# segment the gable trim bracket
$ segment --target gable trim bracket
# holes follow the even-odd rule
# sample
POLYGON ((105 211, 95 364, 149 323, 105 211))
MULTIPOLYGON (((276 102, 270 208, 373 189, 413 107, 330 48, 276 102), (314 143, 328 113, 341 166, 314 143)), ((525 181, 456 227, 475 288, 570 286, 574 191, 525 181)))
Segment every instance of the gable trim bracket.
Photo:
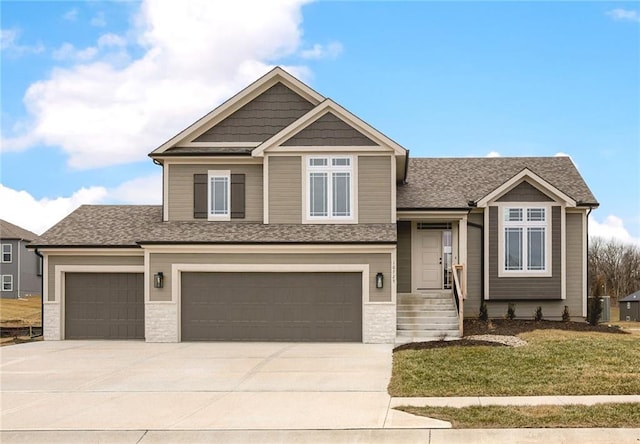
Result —
POLYGON ((514 188, 526 179, 529 179, 530 184, 544 194, 550 195, 558 202, 562 203, 569 208, 577 206, 577 202, 572 198, 527 168, 525 168, 514 176, 476 202, 477 208, 486 208, 490 202, 494 201, 514 188))

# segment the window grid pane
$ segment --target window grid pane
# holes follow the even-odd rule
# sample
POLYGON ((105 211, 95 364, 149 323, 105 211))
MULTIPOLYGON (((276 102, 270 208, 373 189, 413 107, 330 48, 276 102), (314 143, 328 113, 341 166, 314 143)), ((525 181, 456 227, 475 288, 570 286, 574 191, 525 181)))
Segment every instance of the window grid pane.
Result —
POLYGON ((522 228, 505 228, 505 269, 511 271, 518 270, 522 270, 522 228))
POLYGON ((325 158, 312 158, 310 159, 309 160, 309 165, 312 166, 327 166, 327 159, 325 158))
POLYGON ((506 208, 505 211, 505 221, 512 222, 519 222, 523 221, 523 209, 521 208, 506 208))
POLYGON ((528 262, 527 269, 530 270, 540 271, 545 269, 545 228, 528 228, 528 262))
POLYGON ((341 217, 350 216, 350 173, 333 173, 333 216, 341 217))
POLYGON ((328 207, 327 202, 328 198, 327 187, 328 189, 327 173, 310 173, 310 215, 316 217, 326 217, 328 214, 328 207))
POLYGON ((333 158, 332 161, 332 165, 335 166, 350 166, 350 158, 333 158))
POLYGON ((211 213, 214 215, 228 215, 228 177, 212 177, 211 182, 211 213))
POLYGON ((532 222, 543 222, 546 220, 545 213, 545 209, 543 208, 528 208, 527 211, 527 221, 532 222))

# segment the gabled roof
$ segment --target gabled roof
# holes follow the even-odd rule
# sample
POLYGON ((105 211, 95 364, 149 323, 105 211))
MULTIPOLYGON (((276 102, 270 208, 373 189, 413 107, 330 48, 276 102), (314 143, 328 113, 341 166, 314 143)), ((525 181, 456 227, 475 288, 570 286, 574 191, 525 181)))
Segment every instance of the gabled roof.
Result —
POLYGON ((138 248, 140 244, 330 244, 356 244, 360 243, 383 244, 396 242, 396 224, 347 224, 341 225, 319 224, 295 224, 227 223, 209 223, 205 221, 162 221, 162 207, 141 205, 83 205, 31 243, 30 248, 138 248))
POLYGON ((629 295, 624 298, 619 300, 619 302, 631 302, 635 301, 640 302, 640 290, 629 295))
POLYGON ((397 190, 397 209, 463 209, 473 207, 483 198, 499 188, 526 169, 576 202, 577 206, 595 206, 599 204, 569 157, 502 157, 488 158, 409 158, 407 185, 399 186, 397 190))
POLYGON ((4 220, 0 219, 0 238, 8 240, 21 240, 30 241, 37 238, 39 236, 34 233, 4 220))
POLYGON ((350 125, 355 129, 379 145, 388 147, 394 151, 396 155, 406 155, 407 150, 329 98, 324 101, 282 130, 261 144, 252 152, 252 156, 256 157, 260 157, 264 156, 264 152, 272 148, 285 142, 311 124, 330 112, 338 117, 350 125))
POLYGON ((278 83, 281 83, 313 104, 316 105, 322 101, 324 97, 299 80, 294 77, 279 67, 276 67, 222 104, 176 135, 164 143, 149 154, 152 157, 162 154, 167 150, 182 142, 190 142, 215 124, 223 120, 270 88, 278 83))

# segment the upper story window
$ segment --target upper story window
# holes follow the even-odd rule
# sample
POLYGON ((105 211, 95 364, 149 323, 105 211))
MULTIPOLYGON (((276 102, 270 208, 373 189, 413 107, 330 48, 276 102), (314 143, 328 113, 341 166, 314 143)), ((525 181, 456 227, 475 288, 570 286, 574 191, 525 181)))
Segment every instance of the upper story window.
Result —
POLYGON ((349 156, 335 156, 317 157, 308 157, 307 170, 307 184, 308 212, 307 216, 309 220, 333 220, 347 220, 353 218, 353 159, 349 156))
POLYGON ((10 244, 2 244, 1 248, 2 250, 1 255, 2 253, 1 262, 4 263, 11 263, 12 261, 12 245, 10 244))
POLYGON ((231 196, 230 175, 230 171, 217 171, 213 170, 208 172, 208 220, 230 220, 230 204, 231 196))
POLYGON ((11 275, 2 275, 1 278, 1 290, 4 291, 13 291, 13 276, 11 275))
POLYGON ((544 207, 508 207, 503 209, 503 217, 502 230, 504 254, 503 271, 507 273, 512 272, 537 273, 547 272, 548 268, 548 232, 549 224, 548 209, 544 207))

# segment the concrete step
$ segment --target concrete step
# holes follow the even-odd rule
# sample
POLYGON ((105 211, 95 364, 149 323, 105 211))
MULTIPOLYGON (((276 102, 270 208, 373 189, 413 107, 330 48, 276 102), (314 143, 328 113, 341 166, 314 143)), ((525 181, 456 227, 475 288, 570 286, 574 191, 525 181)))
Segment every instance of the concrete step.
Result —
POLYGON ((397 310, 397 319, 406 318, 457 318, 457 312, 452 309, 447 310, 422 310, 418 311, 414 310, 397 310))
POLYGON ((420 307, 443 306, 455 306, 455 303, 451 300, 445 300, 437 299, 439 300, 425 301, 413 303, 400 302, 396 305, 399 307, 420 307))
POLYGON ((398 331, 396 338, 396 343, 418 342, 422 340, 431 340, 460 338, 461 334, 457 330, 443 330, 421 331, 398 331))
POLYGON ((445 325, 454 327, 458 326, 458 318, 397 318, 397 326, 404 325, 409 325, 416 326, 416 328, 424 326, 440 326, 445 325))
POLYGON ((421 332, 444 331, 449 331, 449 330, 457 332, 458 323, 453 323, 451 324, 441 324, 409 325, 397 325, 397 333, 405 331, 421 332))

